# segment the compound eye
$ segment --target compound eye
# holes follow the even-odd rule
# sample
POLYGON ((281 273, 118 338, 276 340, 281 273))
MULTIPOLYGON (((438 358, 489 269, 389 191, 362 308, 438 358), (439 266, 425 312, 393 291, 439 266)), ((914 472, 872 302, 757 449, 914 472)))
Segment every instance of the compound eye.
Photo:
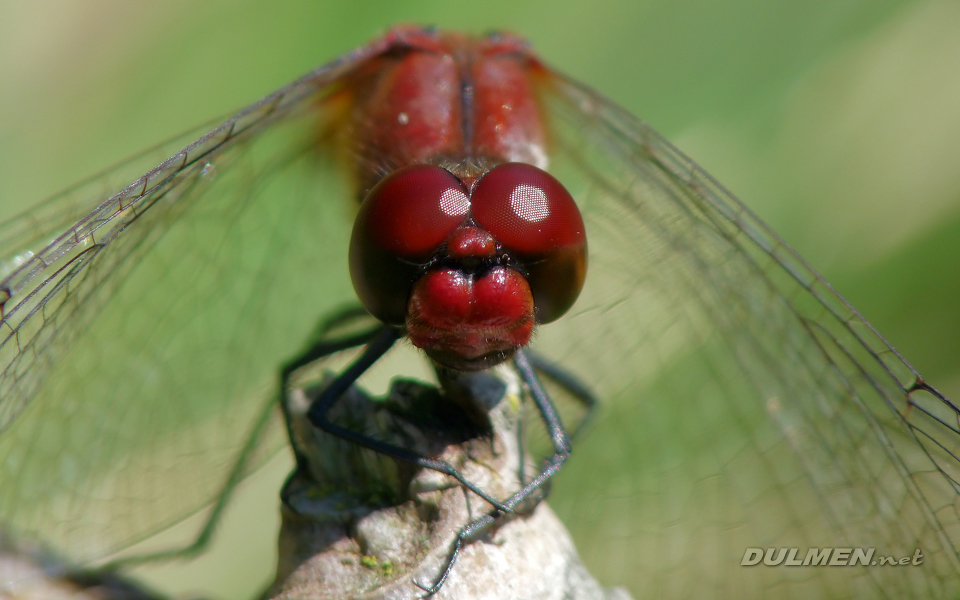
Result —
POLYGON ((584 225, 578 207, 563 185, 548 173, 531 165, 522 163, 507 163, 495 167, 486 173, 476 185, 472 198, 473 208, 472 213, 476 222, 492 234, 496 240, 519 257, 544 257, 556 249, 585 243, 584 225))
POLYGON ((545 171, 524 163, 506 163, 493 168, 484 175, 476 185, 471 197, 472 215, 476 223, 488 231, 506 251, 525 268, 534 297, 537 320, 542 323, 554 320, 568 310, 580 293, 586 275, 586 239, 584 223, 576 203, 561 183, 545 171))
POLYGON ((470 201, 460 180, 444 169, 429 165, 415 165, 400 169, 381 180, 364 199, 354 225, 350 248, 350 262, 351 276, 360 301, 371 314, 389 324, 403 324, 408 296, 418 271, 415 263, 427 261, 449 235, 466 219, 470 208, 470 201))
POLYGON ((470 208, 470 202, 461 181, 444 169, 429 165, 416 165, 397 170, 382 180, 369 192, 362 205, 354 226, 354 236, 361 227, 369 241, 385 251, 411 261, 420 261, 428 259, 452 231, 463 222, 470 208))

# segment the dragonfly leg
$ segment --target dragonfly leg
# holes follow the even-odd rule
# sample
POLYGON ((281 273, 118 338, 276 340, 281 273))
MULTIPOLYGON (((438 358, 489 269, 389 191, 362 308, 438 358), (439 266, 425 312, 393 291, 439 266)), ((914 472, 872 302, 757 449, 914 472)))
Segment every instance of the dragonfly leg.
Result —
MULTIPOLYGON (((433 470, 449 476, 484 500, 500 512, 511 513, 512 509, 488 494, 467 479, 448 462, 423 456, 404 448, 384 442, 341 426, 329 420, 326 415, 334 405, 362 374, 387 352, 402 335, 400 329, 381 325, 372 339, 368 336, 359 343, 370 342, 360 357, 331 382, 311 405, 306 415, 313 425, 326 432, 384 455, 410 462, 419 467, 433 470)), ((356 342, 330 351, 332 342, 322 342, 314 346, 283 368, 281 378, 281 389, 286 390, 290 378, 295 370, 336 351, 360 345, 356 342)), ((356 336, 346 340, 352 342, 360 337, 356 336)))
POLYGON ((586 413, 579 423, 574 431, 570 433, 570 438, 575 439, 585 431, 595 414, 598 401, 587 385, 582 382, 574 375, 562 367, 531 350, 525 350, 526 357, 536 372, 550 380, 562 388, 585 407, 586 413))
MULTIPOLYGON (((569 456, 571 450, 570 437, 566 432, 556 409, 538 379, 535 367, 525 351, 521 350, 515 354, 514 363, 522 379, 526 385, 545 424, 554 446, 555 454, 546 461, 541 473, 503 503, 510 512, 519 504, 537 491, 542 489, 557 472, 569 456)), ((504 517, 506 512, 499 508, 479 518, 460 529, 443 571, 430 587, 413 580, 414 584, 429 596, 439 591, 451 572, 459 556, 465 541, 504 517)), ((588 397, 592 399, 584 386, 583 389, 588 397)))
POLYGON ((296 437, 291 429, 292 418, 287 391, 290 379, 295 371, 320 359, 339 352, 367 344, 383 330, 384 326, 378 322, 374 326, 368 327, 356 332, 337 337, 328 337, 328 332, 354 319, 368 314, 362 307, 354 306, 342 310, 321 322, 314 334, 315 340, 307 350, 285 364, 281 369, 279 389, 280 393, 280 403, 288 434, 298 467, 305 467, 307 460, 296 442, 296 437))

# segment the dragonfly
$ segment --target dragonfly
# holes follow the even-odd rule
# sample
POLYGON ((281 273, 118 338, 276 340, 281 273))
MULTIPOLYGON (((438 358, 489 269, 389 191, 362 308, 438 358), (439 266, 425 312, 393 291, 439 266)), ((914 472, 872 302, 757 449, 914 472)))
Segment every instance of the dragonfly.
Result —
MULTIPOLYGON (((635 597, 953 597, 958 593, 960 409, 919 375, 848 302, 743 204, 654 130, 595 91, 544 65, 522 40, 504 33, 475 37, 414 27, 401 27, 325 65, 219 123, 205 125, 142 153, 0 225, 0 522, 15 535, 41 541, 74 563, 87 564, 155 534, 211 503, 220 507, 236 484, 286 443, 277 403, 278 369, 307 344, 317 323, 358 302, 401 338, 372 368, 429 379, 431 360, 456 369, 484 368, 530 351, 584 384, 599 401, 598 414, 553 483, 548 502, 567 524, 583 559, 603 584, 626 586, 635 597), (519 164, 567 194, 555 210, 579 217, 586 243, 559 244, 583 259, 532 283, 512 274, 531 275, 542 257, 511 263, 534 230, 523 231, 504 244, 484 236, 512 235, 476 215, 462 219, 485 177, 519 164), (497 265, 521 296, 522 336, 484 334, 470 339, 441 301, 435 307, 452 330, 438 341, 409 320, 409 291, 396 285, 396 272, 440 269, 456 253, 475 264, 497 265), (440 228, 443 261, 421 248, 365 272, 351 242, 369 194, 411 169, 427 168, 435 179, 447 177, 445 207, 460 220, 440 228), (749 549, 869 549, 880 556, 923 558, 910 566, 741 565, 749 549), (476 107, 453 116, 425 102, 399 106, 383 96, 406 85, 398 65, 417 64, 450 105, 476 107), (451 246, 449 234, 472 229, 451 246), (393 122, 389 134, 369 124, 393 122)), ((396 229, 398 243, 421 240, 396 229)))

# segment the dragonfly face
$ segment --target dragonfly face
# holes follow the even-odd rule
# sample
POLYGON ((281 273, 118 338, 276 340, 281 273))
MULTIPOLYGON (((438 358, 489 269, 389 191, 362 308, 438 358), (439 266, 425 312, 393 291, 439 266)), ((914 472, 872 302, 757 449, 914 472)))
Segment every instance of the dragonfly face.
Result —
POLYGON ((502 362, 530 340, 535 322, 554 321, 571 307, 582 287, 586 269, 586 244, 583 223, 574 201, 558 181, 542 170, 522 163, 504 163, 472 179, 469 186, 446 169, 427 165, 407 167, 394 172, 375 186, 359 211, 351 242, 351 275, 360 300, 371 314, 388 324, 404 325, 412 342, 440 364, 460 370, 479 370, 502 362))
POLYGON ((764 596, 795 588, 798 595, 950 597, 958 580, 956 510, 960 437, 956 407, 931 389, 849 305, 738 201, 653 130, 586 87, 550 70, 505 35, 476 40, 414 29, 396 31, 292 83, 218 126, 188 134, 117 169, 3 225, 0 247, 7 268, 0 283, 0 520, 80 561, 92 560, 172 523, 225 492, 233 473, 244 473, 284 442, 272 412, 278 365, 298 350, 320 318, 357 299, 441 363, 465 369, 493 364, 524 344, 578 376, 600 397, 604 412, 555 487, 550 501, 569 524, 583 556, 604 583, 629 585, 636 595, 764 596), (740 567, 747 547, 845 547, 862 545, 890 555, 929 557, 920 570, 740 567), (454 110, 465 96, 450 46, 509 50, 472 75, 474 111, 454 110), (432 77, 446 110, 380 84, 386 73, 432 77), (382 190, 405 182, 406 169, 424 169, 425 206, 382 190), (421 236, 393 226, 417 206, 435 217, 421 236), (543 205, 565 225, 532 228, 543 205), (515 190, 539 189, 513 209, 515 190), (490 288, 494 316, 478 301, 490 288), (528 215, 519 230, 500 219, 528 215), (506 204, 512 209, 487 216, 484 207, 506 204), (381 213, 368 207, 381 203, 405 207, 381 213), (431 135, 407 135, 411 125, 431 135), (489 115, 474 123, 465 114, 489 115))

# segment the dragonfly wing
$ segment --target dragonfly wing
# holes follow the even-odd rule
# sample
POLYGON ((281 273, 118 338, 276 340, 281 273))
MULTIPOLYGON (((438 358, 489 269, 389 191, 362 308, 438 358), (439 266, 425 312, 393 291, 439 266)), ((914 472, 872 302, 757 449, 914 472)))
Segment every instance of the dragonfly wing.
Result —
POLYGON ((3 318, 0 324, 0 519, 17 533, 41 540, 73 560, 87 561, 115 551, 193 513, 222 493, 240 459, 253 468, 266 454, 253 451, 279 448, 284 437, 276 422, 262 429, 276 397, 279 365, 299 349, 322 316, 355 299, 346 269, 352 205, 345 183, 320 143, 326 98, 335 93, 340 76, 384 48, 384 41, 347 55, 262 100, 181 149, 153 169, 85 202, 75 198, 141 164, 135 161, 8 223, 0 240, 11 267, 0 284, 3 318))
POLYGON ((919 376, 866 321, 743 205, 653 130, 594 92, 561 76, 544 75, 540 86, 543 104, 552 119, 551 170, 566 184, 582 208, 590 246, 588 274, 583 293, 569 315, 542 328, 534 347, 596 388, 605 410, 560 477, 552 503, 569 525, 587 562, 606 582, 628 585, 636 596, 762 597, 767 596, 948 597, 958 593, 958 412, 951 402, 925 389, 913 390, 919 376), (918 547, 924 555, 923 567, 741 567, 746 548, 797 548, 801 562, 810 548, 875 548, 876 556, 912 557, 918 547))
POLYGON ((94 210, 104 199, 108 198, 193 142, 226 119, 220 119, 179 135, 139 154, 131 157, 71 187, 33 207, 29 210, 0 223, 0 279, 4 279, 34 255, 41 251, 72 226, 94 210))

